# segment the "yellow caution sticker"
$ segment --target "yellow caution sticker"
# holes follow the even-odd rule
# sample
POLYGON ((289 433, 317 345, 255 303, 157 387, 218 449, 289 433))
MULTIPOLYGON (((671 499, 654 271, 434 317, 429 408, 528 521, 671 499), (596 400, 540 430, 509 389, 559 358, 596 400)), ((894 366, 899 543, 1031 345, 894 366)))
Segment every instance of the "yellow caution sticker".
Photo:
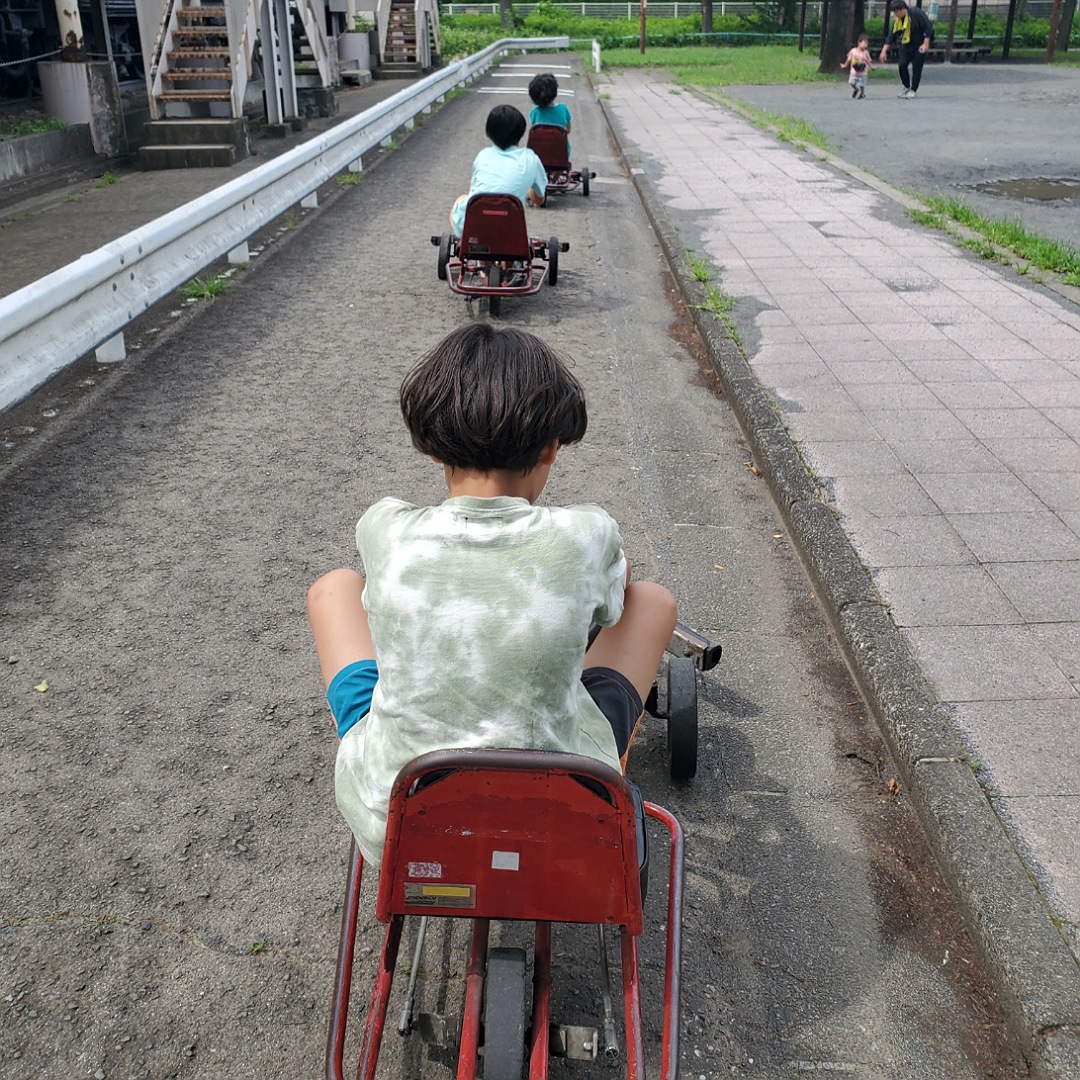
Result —
POLYGON ((405 894, 405 902, 407 906, 471 908, 475 907, 475 885, 415 882, 406 882, 404 886, 405 894))

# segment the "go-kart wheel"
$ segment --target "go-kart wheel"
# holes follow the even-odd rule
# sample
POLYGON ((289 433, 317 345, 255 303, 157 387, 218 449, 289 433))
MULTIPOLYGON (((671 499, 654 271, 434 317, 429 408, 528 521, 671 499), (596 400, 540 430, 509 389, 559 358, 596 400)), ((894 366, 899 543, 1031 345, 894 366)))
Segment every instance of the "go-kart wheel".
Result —
POLYGON ((590 171, 587 169, 582 172, 582 192, 585 197, 588 197, 590 193, 590 171))
POLYGON ((548 242, 548 283, 553 286, 557 283, 558 275, 559 242, 557 237, 552 236, 548 242))
MULTIPOLYGON (((492 263, 488 269, 487 283, 490 288, 497 288, 501 286, 502 279, 501 266, 497 263, 492 263)), ((498 316, 501 309, 501 303, 502 297, 498 295, 491 295, 489 298, 489 312, 491 316, 498 316)))
POLYGON ((442 234, 439 245, 437 271, 439 280, 443 281, 447 280, 447 265, 449 260, 451 248, 452 238, 451 234, 442 234))
POLYGON ((525 983, 526 969, 525 950, 518 948, 497 947, 489 950, 484 990, 484 1080, 520 1080, 524 1061, 525 1049, 525 983))
POLYGON ((667 696, 668 700, 667 719, 667 738, 669 758, 669 773, 673 780, 688 780, 696 774, 698 741, 698 698, 696 666, 690 657, 674 657, 669 660, 667 696))

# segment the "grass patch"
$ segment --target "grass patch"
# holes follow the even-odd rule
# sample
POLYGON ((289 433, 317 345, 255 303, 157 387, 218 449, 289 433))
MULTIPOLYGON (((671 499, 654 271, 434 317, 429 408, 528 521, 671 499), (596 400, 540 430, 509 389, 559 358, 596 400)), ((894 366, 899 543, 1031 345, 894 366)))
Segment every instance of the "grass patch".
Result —
POLYGON ((605 67, 635 67, 660 68, 670 71, 677 82, 707 88, 745 84, 759 85, 803 83, 835 80, 834 76, 820 74, 817 70, 820 60, 810 53, 799 53, 797 49, 784 46, 756 46, 731 48, 700 46, 648 48, 643 56, 637 49, 619 48, 602 51, 602 61, 605 67))
POLYGON ((269 946, 268 942, 262 939, 258 939, 250 944, 246 950, 248 955, 257 955, 266 951, 269 946))
POLYGON ((954 222, 979 235, 977 239, 960 241, 962 245, 985 259, 1009 262, 1008 257, 1003 260, 1002 249, 1030 265, 1021 269, 1026 275, 1032 268, 1057 274, 1067 284, 1080 285, 1080 252, 1074 246, 1046 238, 1027 230, 1019 219, 985 218, 961 199, 954 197, 932 197, 924 200, 929 209, 924 218, 921 211, 911 211, 911 216, 921 223, 947 229, 948 224, 954 222))
POLYGON ((737 344, 741 344, 741 335, 731 316, 731 312, 734 306, 733 298, 726 296, 714 287, 708 287, 706 291, 705 301, 698 308, 712 314, 724 325, 733 341, 737 344))
POLYGON ((119 177, 111 172, 106 171, 94 185, 97 188, 105 188, 113 185, 119 182, 119 177))
POLYGON ((0 138, 19 137, 53 131, 67 129, 67 124, 59 118, 49 116, 36 119, 25 119, 17 123, 0 120, 0 138))
POLYGON ((231 281, 219 275, 209 275, 204 277, 198 276, 185 283, 179 290, 181 296, 187 300, 196 300, 201 299, 212 300, 227 291, 231 281))
POLYGON ((772 131, 781 141, 790 143, 801 149, 812 146, 826 152, 830 149, 826 135, 811 122, 803 118, 773 113, 740 101, 739 108, 741 114, 757 127, 772 131))
POLYGON ((688 252, 688 260, 694 279, 701 283, 706 284, 711 280, 712 274, 707 262, 691 252, 688 252))
POLYGON ((339 186, 355 186, 362 182, 363 176, 362 172, 350 172, 341 173, 337 175, 336 180, 339 186))

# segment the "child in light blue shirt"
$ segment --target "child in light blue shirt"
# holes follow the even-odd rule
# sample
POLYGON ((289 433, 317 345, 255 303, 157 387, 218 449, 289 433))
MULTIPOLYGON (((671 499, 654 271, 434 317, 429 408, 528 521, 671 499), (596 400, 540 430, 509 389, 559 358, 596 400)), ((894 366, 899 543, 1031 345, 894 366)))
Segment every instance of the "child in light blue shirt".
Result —
POLYGON ((486 133, 494 145, 481 150, 475 158, 469 192, 456 200, 449 215, 455 237, 461 237, 468 200, 471 196, 480 193, 510 194, 535 206, 543 206, 546 193, 547 174, 539 158, 532 150, 517 146, 526 130, 525 116, 512 105, 500 105, 491 110, 486 123, 486 133))

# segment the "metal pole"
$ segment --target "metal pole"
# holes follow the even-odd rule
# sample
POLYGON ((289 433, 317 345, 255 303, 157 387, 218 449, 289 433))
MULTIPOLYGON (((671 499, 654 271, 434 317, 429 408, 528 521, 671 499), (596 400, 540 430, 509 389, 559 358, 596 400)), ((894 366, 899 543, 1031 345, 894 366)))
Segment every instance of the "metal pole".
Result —
POLYGON ((1002 59, 1008 59, 1009 55, 1014 24, 1017 0, 1010 0, 1002 52, 1002 59))
POLYGON ((952 53, 955 34, 955 28, 958 15, 958 0, 951 0, 949 20, 944 58, 947 63, 952 61, 952 53))
POLYGON ((639 7, 639 48, 640 54, 644 54, 646 50, 646 12, 647 0, 640 0, 639 7))
POLYGON ((972 0, 971 4, 968 27, 967 38, 974 45, 974 38, 976 17, 978 0, 972 0))
POLYGON ((62 45, 60 58, 65 62, 86 61, 84 37, 78 5, 67 0, 54 0, 62 45))

